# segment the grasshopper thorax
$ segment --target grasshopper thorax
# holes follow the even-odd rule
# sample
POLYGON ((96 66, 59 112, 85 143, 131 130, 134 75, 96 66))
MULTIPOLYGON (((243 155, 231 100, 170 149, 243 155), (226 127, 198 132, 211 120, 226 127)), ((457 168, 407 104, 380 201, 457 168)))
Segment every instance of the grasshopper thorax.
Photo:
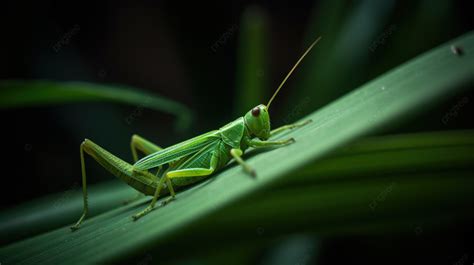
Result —
POLYGON ((270 118, 268 112, 267 106, 260 104, 249 111, 245 114, 244 118, 245 124, 251 136, 257 137, 261 140, 267 140, 270 136, 270 118))

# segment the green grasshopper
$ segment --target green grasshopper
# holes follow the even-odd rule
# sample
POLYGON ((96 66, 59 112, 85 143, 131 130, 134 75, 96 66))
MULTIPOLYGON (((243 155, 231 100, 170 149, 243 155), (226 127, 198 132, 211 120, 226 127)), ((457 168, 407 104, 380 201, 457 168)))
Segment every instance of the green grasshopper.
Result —
POLYGON ((132 165, 115 156, 90 140, 86 139, 80 144, 80 154, 82 175, 83 197, 83 213, 75 225, 70 227, 73 231, 79 228, 88 213, 88 200, 84 154, 85 152, 111 173, 138 191, 139 195, 143 194, 154 197, 148 207, 132 216, 134 221, 150 212, 154 207, 160 195, 172 195, 164 201, 163 205, 174 199, 176 195, 173 186, 181 187, 193 184, 209 176, 225 166, 233 159, 242 166, 244 171, 254 177, 256 173, 242 158, 244 151, 250 147, 256 148, 267 147, 280 147, 294 142, 293 138, 277 141, 268 141, 269 138, 283 131, 300 127, 306 124, 311 120, 302 123, 285 125, 270 131, 270 119, 268 111, 271 103, 289 77, 308 53, 321 38, 321 36, 313 42, 288 73, 266 105, 261 104, 253 108, 241 117, 216 130, 211 131, 164 149, 137 135, 133 135, 131 139, 131 149, 134 161, 132 165), (137 151, 147 155, 138 161, 137 151), (153 169, 158 169, 155 174, 149 171, 153 169))

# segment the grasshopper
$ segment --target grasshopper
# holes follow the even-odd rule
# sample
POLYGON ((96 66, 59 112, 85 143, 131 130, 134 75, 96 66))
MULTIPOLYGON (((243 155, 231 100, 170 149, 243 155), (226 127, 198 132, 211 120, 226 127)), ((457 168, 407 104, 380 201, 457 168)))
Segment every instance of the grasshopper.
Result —
POLYGON ((87 138, 80 144, 80 153, 82 176, 83 198, 83 212, 79 220, 70 228, 74 231, 79 228, 88 213, 88 195, 87 191, 84 152, 90 156, 111 173, 138 191, 140 195, 154 196, 151 203, 143 210, 132 216, 134 221, 150 212, 154 207, 160 195, 171 195, 162 204, 166 204, 175 198, 176 194, 173 187, 181 187, 190 185, 208 177, 226 165, 232 158, 241 165, 244 171, 254 177, 256 173, 242 158, 243 153, 250 147, 256 148, 269 147, 279 147, 287 145, 295 141, 293 138, 277 141, 268 141, 269 138, 283 131, 300 127, 312 121, 286 125, 270 131, 270 119, 268 110, 273 100, 287 80, 303 59, 322 37, 318 37, 310 46, 299 59, 283 80, 266 105, 261 104, 253 108, 243 116, 225 125, 219 129, 208 132, 164 149, 137 135, 133 135, 131 139, 131 150, 134 161, 133 165, 126 162, 115 156, 87 138), (138 161, 137 151, 141 151, 145 156, 138 161), (155 168, 157 173, 152 172, 155 168))

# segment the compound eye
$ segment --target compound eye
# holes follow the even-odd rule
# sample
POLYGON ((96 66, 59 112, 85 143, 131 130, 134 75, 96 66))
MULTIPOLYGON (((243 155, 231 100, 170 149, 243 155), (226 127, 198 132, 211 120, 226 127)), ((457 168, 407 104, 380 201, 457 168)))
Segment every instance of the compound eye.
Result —
POLYGON ((258 117, 260 113, 260 108, 258 107, 254 107, 256 108, 253 108, 251 112, 254 117, 258 117))

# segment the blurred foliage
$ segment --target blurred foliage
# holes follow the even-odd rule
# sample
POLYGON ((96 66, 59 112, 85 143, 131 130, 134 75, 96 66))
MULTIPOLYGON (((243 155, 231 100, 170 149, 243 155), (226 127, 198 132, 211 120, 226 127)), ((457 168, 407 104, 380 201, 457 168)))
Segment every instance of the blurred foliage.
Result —
POLYGON ((44 81, 40 80, 36 81, 8 80, 0 82, 0 108, 26 107, 46 105, 61 104, 72 102, 97 101, 108 101, 128 104, 136 107, 135 112, 130 115, 126 121, 129 124, 140 115, 144 108, 148 108, 173 114, 177 117, 176 128, 181 131, 185 130, 189 130, 192 120, 192 113, 187 107, 177 102, 155 95, 128 87, 116 85, 110 86, 81 82, 60 82, 44 81))
POLYGON ((265 41, 268 39, 267 18, 263 11, 256 7, 250 7, 243 13, 240 29, 238 52, 238 56, 236 94, 234 104, 234 116, 241 116, 255 106, 259 104, 265 104, 268 100, 265 93, 267 86, 267 73, 265 72, 268 68, 266 64, 267 60, 267 56, 268 43, 265 41))
POLYGON ((353 2, 354 7, 339 8, 345 1, 321 1, 322 8, 317 9, 317 14, 313 16, 314 22, 310 22, 310 31, 307 35, 315 33, 312 25, 319 25, 317 33, 324 36, 317 53, 311 54, 309 66, 304 67, 304 77, 295 91, 296 95, 310 97, 312 106, 319 107, 328 103, 366 80, 361 72, 368 64, 370 48, 374 43, 383 28, 394 5, 393 1, 366 1, 353 2), (327 16, 332 15, 327 28, 325 25, 327 16), (349 8, 350 13, 343 12, 349 8))

